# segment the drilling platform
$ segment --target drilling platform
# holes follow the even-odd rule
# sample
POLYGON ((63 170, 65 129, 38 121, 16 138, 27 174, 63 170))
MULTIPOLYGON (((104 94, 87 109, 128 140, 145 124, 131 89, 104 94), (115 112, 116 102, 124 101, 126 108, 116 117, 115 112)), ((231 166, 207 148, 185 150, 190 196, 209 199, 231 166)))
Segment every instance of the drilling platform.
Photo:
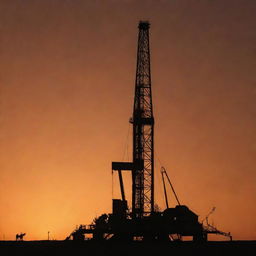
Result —
POLYGON ((207 218, 207 225, 203 225, 198 219, 198 215, 192 211, 185 205, 180 204, 180 202, 164 167, 161 170, 164 190, 165 194, 166 208, 163 212, 155 210, 154 193, 154 121, 152 97, 150 59, 149 31, 150 25, 148 21, 140 21, 138 27, 139 31, 138 36, 137 59, 133 113, 132 118, 129 120, 133 127, 133 157, 132 162, 112 162, 112 170, 118 172, 121 198, 112 200, 112 213, 102 215, 94 220, 93 224, 87 225, 80 225, 65 239, 70 240, 81 240, 92 239, 97 241, 102 240, 132 241, 136 240, 145 241, 169 241, 182 240, 182 237, 190 236, 195 241, 207 241, 208 234, 218 234, 226 236, 232 239, 230 233, 223 232, 210 225, 207 218), (130 208, 126 199, 122 173, 125 171, 130 172, 132 179, 132 204, 130 208), (175 196, 177 203, 176 207, 170 208, 168 204, 168 199, 166 189, 165 178, 167 180, 175 196))

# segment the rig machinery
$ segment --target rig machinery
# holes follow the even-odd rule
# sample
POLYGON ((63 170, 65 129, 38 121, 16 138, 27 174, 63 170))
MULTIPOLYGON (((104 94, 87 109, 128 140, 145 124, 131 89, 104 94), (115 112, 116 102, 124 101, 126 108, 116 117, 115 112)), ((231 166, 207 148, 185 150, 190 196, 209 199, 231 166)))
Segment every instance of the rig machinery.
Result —
POLYGON ((81 225, 68 236, 67 239, 80 240, 84 240, 89 233, 92 239, 99 240, 109 239, 129 241, 132 240, 174 240, 174 237, 180 240, 184 236, 192 236, 194 241, 206 241, 209 233, 221 234, 231 237, 229 233, 222 232, 209 225, 205 226, 198 221, 198 216, 185 205, 181 205, 175 192, 165 169, 162 169, 163 186, 165 190, 164 174, 166 176, 178 203, 176 207, 172 208, 168 206, 167 194, 165 189, 166 208, 163 212, 154 210, 154 122, 152 98, 150 64, 149 31, 150 24, 146 21, 140 21, 138 26, 139 30, 138 39, 136 76, 135 83, 135 93, 133 111, 133 115, 130 121, 133 127, 133 162, 112 162, 112 170, 118 171, 121 195, 121 199, 113 199, 112 209, 112 213, 102 215, 98 218, 90 225, 81 225), (125 194, 122 174, 123 170, 131 172, 132 180, 132 208, 129 212, 125 194))

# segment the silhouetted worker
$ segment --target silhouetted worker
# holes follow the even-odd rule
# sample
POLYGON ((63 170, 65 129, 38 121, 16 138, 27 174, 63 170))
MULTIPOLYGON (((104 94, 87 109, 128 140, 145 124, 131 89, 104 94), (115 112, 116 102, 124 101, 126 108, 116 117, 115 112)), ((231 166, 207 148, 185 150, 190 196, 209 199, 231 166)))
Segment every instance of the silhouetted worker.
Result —
POLYGON ((25 233, 19 233, 21 234, 16 234, 16 241, 21 240, 19 241, 23 241, 23 237, 27 234, 25 233))

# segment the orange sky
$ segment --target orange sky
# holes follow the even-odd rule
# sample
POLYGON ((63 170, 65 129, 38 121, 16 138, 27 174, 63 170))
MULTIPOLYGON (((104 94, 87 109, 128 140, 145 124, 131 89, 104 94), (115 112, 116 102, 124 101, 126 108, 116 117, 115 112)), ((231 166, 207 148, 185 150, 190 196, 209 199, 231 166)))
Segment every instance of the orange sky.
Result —
MULTIPOLYGON (((147 1, 111 0, 107 1, 35 0, 2 0, 0 4, 1 30, 0 54, 0 239, 13 239, 17 232, 27 232, 27 239, 46 239, 48 230, 52 239, 63 239, 79 224, 89 224, 95 216, 111 211, 111 195, 119 197, 118 179, 115 175, 112 187, 111 161, 131 160, 131 128, 128 136, 129 125, 128 121, 132 113, 135 73, 138 21, 147 19, 152 23, 150 31, 152 83, 154 110, 156 123, 155 132, 156 172, 156 202, 164 209, 163 191, 160 176, 160 162, 166 167, 182 203, 187 205, 199 215, 202 220, 214 205, 217 209, 210 219, 220 230, 232 232, 234 239, 256 239, 256 171, 256 80, 255 76, 256 58, 256 0, 171 0, 147 1)), ((172 196, 171 205, 175 203, 172 196)))

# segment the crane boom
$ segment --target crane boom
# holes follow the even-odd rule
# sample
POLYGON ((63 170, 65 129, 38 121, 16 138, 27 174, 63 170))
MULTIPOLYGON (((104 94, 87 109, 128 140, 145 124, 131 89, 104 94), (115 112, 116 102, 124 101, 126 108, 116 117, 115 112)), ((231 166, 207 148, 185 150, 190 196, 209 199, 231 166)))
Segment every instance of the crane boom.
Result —
POLYGON ((163 182, 165 197, 167 207, 168 209, 168 202, 166 190, 164 179, 164 173, 166 177, 171 188, 176 200, 179 206, 180 205, 181 205, 177 195, 171 182, 165 168, 163 167, 161 167, 161 171, 163 182))

